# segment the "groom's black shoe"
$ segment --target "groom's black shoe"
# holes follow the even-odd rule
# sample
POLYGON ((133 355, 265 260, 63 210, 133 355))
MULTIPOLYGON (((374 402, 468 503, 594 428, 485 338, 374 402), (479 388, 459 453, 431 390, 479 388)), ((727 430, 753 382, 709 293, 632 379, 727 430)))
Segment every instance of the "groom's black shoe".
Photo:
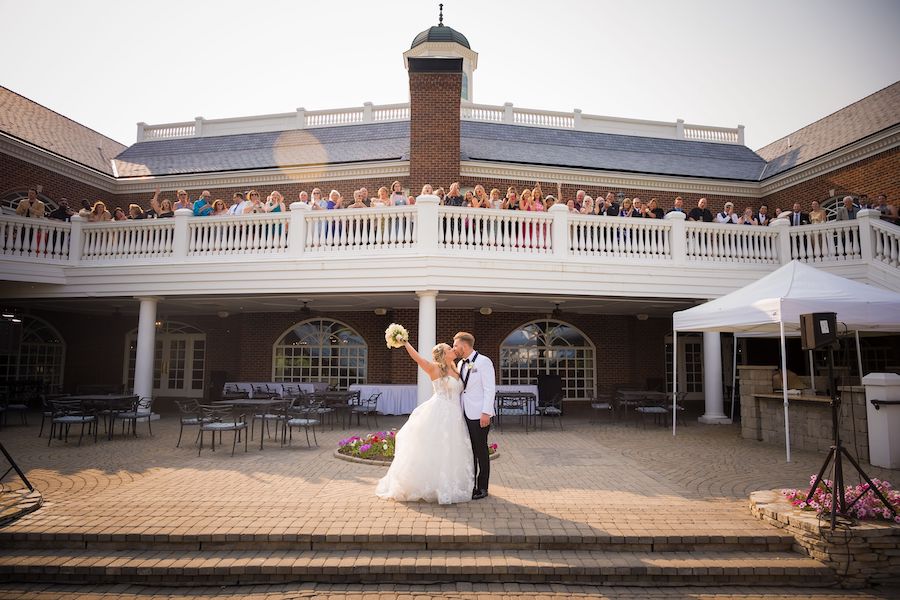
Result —
POLYGON ((472 499, 475 500, 482 499, 488 496, 488 494, 487 490, 478 489, 473 492, 472 499))

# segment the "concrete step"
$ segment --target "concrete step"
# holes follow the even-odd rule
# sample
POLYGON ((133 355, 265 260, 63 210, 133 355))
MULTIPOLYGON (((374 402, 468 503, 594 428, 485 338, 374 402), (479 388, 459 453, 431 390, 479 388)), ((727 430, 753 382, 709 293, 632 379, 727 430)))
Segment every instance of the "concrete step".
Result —
POLYGON ((833 573, 819 562, 788 552, 619 552, 572 550, 434 550, 363 550, 193 551, 91 551, 70 549, 44 550, 4 549, 0 554, 0 582, 184 585, 226 585, 298 582, 351 583, 430 582, 573 583, 600 585, 664 586, 698 585, 791 586, 814 587, 832 584, 833 573))
POLYGON ((0 548, 43 549, 62 549, 158 551, 175 550, 254 550, 267 552, 277 550, 459 550, 476 548, 480 550, 586 550, 632 552, 743 551, 790 551, 794 544, 794 537, 773 528, 768 533, 753 535, 739 534, 606 536, 602 535, 516 534, 487 534, 471 535, 447 533, 371 534, 243 534, 139 534, 69 533, 0 531, 0 548))

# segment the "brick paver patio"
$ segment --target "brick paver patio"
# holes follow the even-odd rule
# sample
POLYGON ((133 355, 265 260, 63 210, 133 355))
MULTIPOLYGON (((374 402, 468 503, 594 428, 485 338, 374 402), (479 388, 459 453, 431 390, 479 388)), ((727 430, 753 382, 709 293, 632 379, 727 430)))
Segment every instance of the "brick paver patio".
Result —
MULTIPOLYGON (((485 500, 452 506, 380 501, 371 492, 385 468, 339 461, 331 456, 336 444, 348 431, 320 431, 318 448, 308 449, 303 439, 283 449, 272 439, 263 451, 251 443, 249 452, 230 456, 230 441, 214 453, 205 449, 200 457, 187 432, 181 448, 174 448, 178 432, 177 417, 166 415, 155 424, 152 439, 141 425, 139 437, 84 442, 81 447, 37 437, 37 427, 10 427, 2 430, 3 441, 46 500, 43 508, 0 531, 0 539, 35 540, 46 534, 75 541, 201 541, 236 545, 262 540, 289 548, 320 543, 333 548, 352 548, 363 540, 390 549, 392 545, 452 548, 455 543, 513 544, 548 540, 586 543, 667 539, 672 543, 703 540, 713 532, 723 542, 777 542, 781 533, 752 518, 746 506, 750 491, 803 485, 824 459, 820 454, 799 451, 785 464, 783 449, 741 439, 735 426, 680 426, 677 438, 664 428, 569 420, 564 431, 550 429, 526 434, 514 426, 491 436, 500 445, 501 457, 492 464, 491 496, 485 500)), ((244 587, 238 597, 280 598, 394 598, 399 591, 412 597, 566 597, 572 594, 635 597, 627 588, 605 588, 476 584, 349 586, 316 584, 244 587)), ((102 598, 211 597, 213 591, 100 586, 92 591, 102 598)), ((810 590, 772 590, 733 588, 694 589, 690 597, 742 598, 769 597, 811 597, 810 590)), ((0 585, 0 597, 48 598, 62 590, 34 585, 0 585)), ((686 597, 687 588, 640 590, 639 597, 686 597)), ((814 592, 828 598, 886 597, 884 592, 814 592)), ((871 476, 897 480, 898 472, 866 467, 871 476)), ((402 425, 403 417, 381 419, 382 428, 402 425)), ((81 587, 81 591, 77 598, 94 597, 81 587)))

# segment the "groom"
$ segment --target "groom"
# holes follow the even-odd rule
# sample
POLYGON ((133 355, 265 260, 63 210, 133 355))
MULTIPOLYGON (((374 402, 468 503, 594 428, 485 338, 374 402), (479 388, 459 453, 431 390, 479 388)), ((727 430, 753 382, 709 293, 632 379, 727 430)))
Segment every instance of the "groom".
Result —
POLYGON ((495 382, 495 373, 492 361, 474 350, 474 336, 466 332, 459 332, 454 337, 453 350, 459 359, 457 366, 463 385, 462 403, 464 415, 468 429, 474 458, 476 479, 472 499, 480 499, 487 496, 490 472, 490 464, 487 441, 491 418, 494 414, 495 382))

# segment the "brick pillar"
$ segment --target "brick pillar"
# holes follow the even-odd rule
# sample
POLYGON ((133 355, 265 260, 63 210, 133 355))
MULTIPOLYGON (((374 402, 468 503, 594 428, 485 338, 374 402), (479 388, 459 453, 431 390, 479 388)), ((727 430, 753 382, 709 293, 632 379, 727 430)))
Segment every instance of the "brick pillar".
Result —
POLYGON ((451 182, 459 181, 460 161, 460 106, 462 71, 462 58, 409 58, 410 104, 410 177, 411 193, 417 195, 424 184, 429 183, 435 187, 443 186, 446 190, 451 182))

